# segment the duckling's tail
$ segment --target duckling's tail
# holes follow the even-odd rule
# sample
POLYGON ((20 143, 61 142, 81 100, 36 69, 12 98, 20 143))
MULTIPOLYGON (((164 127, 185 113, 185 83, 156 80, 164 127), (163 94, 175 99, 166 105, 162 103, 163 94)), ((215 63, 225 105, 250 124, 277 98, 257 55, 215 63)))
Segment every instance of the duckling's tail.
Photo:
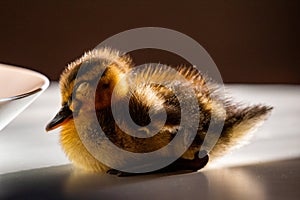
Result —
POLYGON ((262 124, 264 120, 266 120, 270 113, 273 108, 268 106, 259 105, 255 105, 241 109, 231 106, 226 107, 226 121, 225 119, 223 130, 220 137, 218 141, 210 153, 211 157, 213 158, 221 156, 229 150, 239 147, 245 144, 249 141, 251 135, 250 132, 253 132, 258 126, 262 124))

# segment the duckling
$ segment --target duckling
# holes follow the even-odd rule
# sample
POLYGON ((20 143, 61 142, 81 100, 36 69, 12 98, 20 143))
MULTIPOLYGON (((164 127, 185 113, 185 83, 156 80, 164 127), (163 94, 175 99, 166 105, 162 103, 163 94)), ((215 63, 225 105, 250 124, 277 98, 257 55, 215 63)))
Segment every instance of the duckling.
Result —
MULTIPOLYGON (((195 171, 202 168, 207 164, 209 159, 214 159, 223 155, 230 149, 241 144, 241 140, 261 122, 267 118, 272 108, 264 105, 244 106, 234 103, 222 93, 218 91, 218 86, 192 66, 181 66, 173 68, 162 66, 153 66, 144 71, 137 71, 129 55, 122 54, 118 51, 108 48, 102 48, 87 52, 80 58, 69 64, 60 77, 61 103, 61 110, 45 128, 48 132, 61 126, 60 141, 63 150, 76 167, 89 171, 96 172, 118 173, 118 171, 100 162, 86 146, 83 142, 80 133, 85 133, 88 143, 98 146, 104 138, 95 137, 94 128, 96 124, 100 125, 107 138, 116 146, 127 151, 137 153, 146 153, 158 150, 167 145, 173 140, 181 126, 181 103, 177 97, 180 95, 185 105, 189 105, 193 98, 186 91, 190 89, 195 92, 197 106, 190 108, 191 112, 188 120, 192 122, 196 115, 199 119, 196 136, 184 153, 176 160, 160 171, 191 170, 195 171), (200 158, 198 154, 205 138, 213 113, 213 109, 216 109, 214 116, 214 123, 225 122, 220 136, 217 142, 210 152, 200 152, 206 154, 200 158), (112 109, 122 110, 127 105, 132 121, 143 128, 135 129, 128 125, 121 111, 114 117, 112 109), (152 123, 150 115, 163 122, 163 113, 166 113, 165 122, 155 135, 145 138, 151 132, 148 127, 152 126, 154 130, 159 125, 152 123), (77 118, 96 111, 97 121, 87 119, 75 124, 77 118), (177 80, 172 70, 177 70, 175 71, 186 80, 177 80), (145 137, 137 137, 127 134, 131 132, 137 132, 145 137), (172 89, 179 89, 179 93, 175 93, 172 89)), ((120 165, 125 165, 127 161, 117 155, 104 155, 120 165)), ((176 145, 172 150, 163 152, 162 157, 172 156, 177 150, 176 145)), ((185 126, 184 135, 189 136, 189 126, 185 126)))

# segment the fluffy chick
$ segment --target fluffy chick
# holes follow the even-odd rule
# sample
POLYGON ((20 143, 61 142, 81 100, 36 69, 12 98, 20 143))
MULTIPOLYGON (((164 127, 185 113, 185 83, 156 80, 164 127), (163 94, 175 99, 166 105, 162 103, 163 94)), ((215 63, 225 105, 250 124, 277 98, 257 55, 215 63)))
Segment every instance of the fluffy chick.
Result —
MULTIPOLYGON (((187 105, 194 99, 186 91, 190 89, 196 93, 197 108, 191 108, 190 120, 194 119, 194 115, 198 114, 200 118, 196 136, 193 142, 177 161, 169 166, 173 169, 191 169, 196 170, 205 166, 208 159, 201 160, 197 156, 204 139, 213 114, 215 124, 221 123, 225 118, 224 126, 219 139, 210 153, 210 157, 214 158, 222 155, 229 149, 240 144, 241 139, 260 122, 266 118, 272 108, 267 106, 259 105, 244 107, 232 103, 218 91, 218 87, 193 68, 184 66, 175 68, 178 73, 174 73, 171 68, 164 66, 153 66, 144 71, 138 71, 134 66, 129 56, 107 48, 92 50, 69 65, 62 74, 60 80, 60 85, 62 100, 62 108, 45 129, 49 131, 61 126, 60 142, 67 156, 77 167, 94 172, 106 172, 112 169, 99 161, 83 143, 83 136, 78 134, 83 132, 86 136, 86 141, 93 146, 101 145, 102 138, 95 137, 95 125, 99 124, 106 135, 115 145, 127 151, 138 153, 146 153, 160 149, 170 143, 180 128, 181 110, 178 94, 187 105), (117 110, 123 109, 125 100, 129 101, 129 110, 131 118, 138 125, 144 127, 149 124, 154 128, 158 125, 151 121, 150 114, 160 121, 161 113, 167 113, 165 124, 154 136, 147 138, 134 137, 126 133, 133 131, 146 136, 150 133, 149 127, 136 130, 130 127, 120 111, 122 128, 119 127, 112 113, 112 108, 117 110), (80 116, 84 116, 96 111, 97 121, 89 120, 88 116, 85 121, 75 124, 74 120, 80 116), (176 77, 179 73, 186 81, 180 80, 176 77), (172 89, 180 89, 176 95, 172 89), (113 91, 115 96, 112 104, 112 97, 113 91), (160 84, 152 84, 156 81, 160 84)), ((117 155, 104 155, 121 165, 128 162, 117 155)), ((170 156, 177 151, 177 146, 168 151, 163 152, 161 156, 170 156)), ((189 135, 188 125, 183 134, 189 135)))

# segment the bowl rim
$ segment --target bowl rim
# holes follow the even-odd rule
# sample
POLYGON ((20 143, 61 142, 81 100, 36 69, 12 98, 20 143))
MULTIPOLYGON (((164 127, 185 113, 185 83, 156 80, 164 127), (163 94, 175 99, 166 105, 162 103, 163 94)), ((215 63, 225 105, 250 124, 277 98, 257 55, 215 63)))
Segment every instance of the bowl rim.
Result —
POLYGON ((18 70, 19 72, 20 70, 23 72, 32 74, 35 76, 36 76, 42 80, 43 80, 43 84, 38 88, 35 89, 28 92, 27 92, 9 97, 0 98, 0 103, 16 100, 27 97, 45 90, 46 89, 47 89, 50 83, 49 79, 43 74, 34 70, 28 69, 28 68, 11 65, 2 63, 0 63, 0 68, 12 69, 13 68, 18 70))

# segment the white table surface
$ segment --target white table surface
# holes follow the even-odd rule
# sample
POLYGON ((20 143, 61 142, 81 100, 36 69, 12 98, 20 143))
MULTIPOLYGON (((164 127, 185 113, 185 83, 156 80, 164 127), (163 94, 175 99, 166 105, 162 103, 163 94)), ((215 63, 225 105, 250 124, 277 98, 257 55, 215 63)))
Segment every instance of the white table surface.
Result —
POLYGON ((227 85, 228 90, 236 100, 251 104, 256 103, 264 103, 274 106, 273 112, 269 119, 255 132, 250 144, 234 151, 199 172, 195 173, 176 175, 153 175, 121 178, 108 175, 76 175, 60 147, 58 140, 58 130, 48 133, 44 131, 45 125, 58 111, 60 104, 60 97, 57 83, 52 83, 49 89, 44 92, 41 96, 0 133, 0 197, 7 197, 14 198, 34 195, 40 197, 46 195, 51 199, 56 199, 84 195, 82 196, 116 198, 122 197, 133 198, 150 198, 160 197, 180 199, 201 199, 201 197, 213 199, 259 199, 297 199, 300 195, 300 170, 300 85, 227 85), (50 197, 47 188, 52 191, 50 197), (18 194, 22 196, 13 196, 18 194))

